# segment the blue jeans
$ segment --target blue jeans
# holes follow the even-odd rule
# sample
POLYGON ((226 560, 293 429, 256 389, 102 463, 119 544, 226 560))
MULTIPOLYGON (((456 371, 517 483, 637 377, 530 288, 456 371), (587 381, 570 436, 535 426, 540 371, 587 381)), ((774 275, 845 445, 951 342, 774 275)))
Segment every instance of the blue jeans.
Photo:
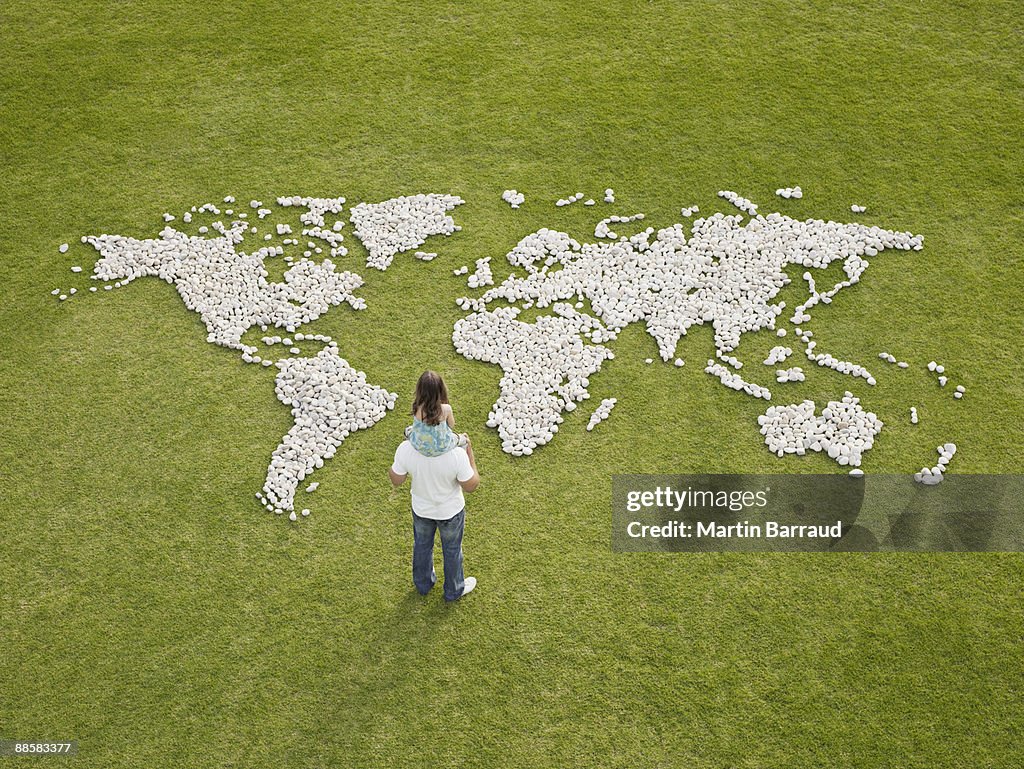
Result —
POLYGON ((421 595, 426 595, 436 582, 436 574, 433 565, 433 550, 436 530, 440 535, 443 555, 444 585, 444 598, 450 601, 458 599, 463 594, 464 584, 462 542, 464 530, 465 508, 449 520, 435 520, 418 516, 413 512, 413 528, 414 540, 412 566, 414 586, 421 595))

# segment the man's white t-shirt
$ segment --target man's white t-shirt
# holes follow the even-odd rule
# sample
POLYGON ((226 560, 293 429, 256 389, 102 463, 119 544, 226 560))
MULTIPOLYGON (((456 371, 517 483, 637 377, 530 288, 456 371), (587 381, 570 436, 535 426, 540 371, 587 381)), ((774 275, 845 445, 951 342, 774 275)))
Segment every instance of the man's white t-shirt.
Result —
POLYGON ((396 450, 392 470, 399 475, 411 474, 411 494, 413 511, 417 516, 438 520, 447 520, 459 513, 465 507, 465 500, 459 481, 465 482, 471 479, 474 473, 465 449, 457 447, 437 457, 427 457, 421 454, 407 441, 403 441, 396 450))

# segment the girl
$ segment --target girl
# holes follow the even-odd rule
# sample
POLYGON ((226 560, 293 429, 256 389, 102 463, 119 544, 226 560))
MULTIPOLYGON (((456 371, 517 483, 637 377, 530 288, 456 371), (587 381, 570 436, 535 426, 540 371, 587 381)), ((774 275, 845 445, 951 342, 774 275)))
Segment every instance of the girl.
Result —
POLYGON ((454 434, 453 429, 455 422, 452 408, 449 404, 447 388, 441 376, 435 372, 427 370, 423 373, 417 382, 412 410, 413 425, 405 430, 406 437, 414 448, 424 456, 432 457, 439 456, 457 447, 465 447, 467 443, 467 434, 454 434))

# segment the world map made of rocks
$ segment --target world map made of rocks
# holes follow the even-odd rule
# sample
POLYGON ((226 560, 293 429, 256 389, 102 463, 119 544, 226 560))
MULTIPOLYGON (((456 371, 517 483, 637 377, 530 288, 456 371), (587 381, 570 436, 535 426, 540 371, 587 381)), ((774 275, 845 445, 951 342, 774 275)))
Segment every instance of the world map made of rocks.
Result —
MULTIPOLYGON (((860 281, 872 258, 887 249, 921 250, 924 237, 862 224, 758 214, 758 205, 728 189, 717 194, 741 212, 696 218, 698 206, 683 207, 680 212, 690 223, 620 237, 611 227, 643 221, 644 213, 610 215, 596 222, 593 242, 580 243, 565 232, 543 228, 525 237, 505 255, 513 271, 496 286, 490 256, 453 270, 455 276, 467 275, 467 288, 487 290, 455 300, 465 315, 455 323, 451 340, 461 356, 501 366, 500 392, 486 423, 497 430, 503 452, 524 457, 554 438, 564 417, 590 398, 589 381, 614 354, 608 346, 628 324, 643 323, 666 363, 684 366, 675 349, 692 325, 711 325, 716 353, 703 370, 728 388, 771 402, 773 393, 732 354, 745 333, 772 329, 783 339, 788 329, 778 321, 785 313, 807 362, 876 384, 867 366, 820 352, 807 325, 813 310, 860 281), (806 299, 791 311, 775 296, 790 282, 786 267, 805 267, 806 299), (824 269, 840 261, 845 279, 820 290, 811 271, 824 269), (551 308, 532 322, 518 320, 522 310, 551 308)), ((294 424, 271 455, 264 486, 255 496, 268 511, 298 519, 294 499, 299 488, 353 432, 373 426, 395 408, 398 395, 372 383, 340 355, 337 341, 326 335, 298 331, 340 303, 361 311, 367 303, 355 294, 364 281, 360 273, 337 269, 334 259, 345 259, 343 198, 277 197, 278 208, 299 208, 300 232, 288 224, 262 225, 274 211, 257 199, 239 206, 230 195, 220 204, 199 204, 180 216, 186 226, 201 216, 214 219, 192 235, 175 228, 176 216, 164 213, 164 229, 152 240, 105 234, 80 239, 98 252, 88 292, 118 289, 140 277, 154 276, 173 284, 187 307, 201 316, 211 343, 237 350, 245 363, 277 368, 276 395, 291 408, 294 424), (266 260, 281 259, 284 280, 269 281, 266 260), (259 327, 266 350, 242 341, 247 331, 259 327), (317 354, 304 356, 298 343, 319 344, 317 354), (241 250, 246 241, 259 247, 241 250)), ((811 401, 768 407, 757 420, 766 446, 780 457, 822 451, 855 476, 884 423, 848 391, 820 409, 811 401)), ((459 196, 431 192, 352 206, 348 221, 367 252, 366 267, 385 271, 397 255, 412 252, 416 259, 430 263, 438 253, 418 250, 432 236, 448 236, 460 230, 449 212, 464 202, 459 196)), ((780 343, 763 362, 778 384, 805 381, 803 368, 786 364, 794 349, 780 343)), ((917 481, 931 485, 940 482, 957 447, 948 442, 938 447, 939 462, 914 474, 917 481)), ((593 430, 610 415, 618 399, 609 398, 595 408, 586 429, 593 430)), ((942 388, 949 382, 943 365, 931 360, 926 367, 942 388)), ((501 196, 513 209, 524 205, 525 194, 507 189, 501 196)), ((881 351, 878 360, 903 370, 911 364, 881 351)), ((578 192, 556 201, 557 208, 579 203, 585 196, 578 192)), ((63 303, 80 292, 75 287, 50 292, 63 303)), ((798 186, 775 191, 782 198, 803 198, 798 186)), ((616 203, 613 188, 602 195, 604 205, 616 203)), ((964 398, 964 386, 949 388, 957 400, 964 398)), ((910 422, 919 423, 918 407, 911 406, 910 422)), ((867 207, 853 203, 851 211, 862 214, 867 207)))

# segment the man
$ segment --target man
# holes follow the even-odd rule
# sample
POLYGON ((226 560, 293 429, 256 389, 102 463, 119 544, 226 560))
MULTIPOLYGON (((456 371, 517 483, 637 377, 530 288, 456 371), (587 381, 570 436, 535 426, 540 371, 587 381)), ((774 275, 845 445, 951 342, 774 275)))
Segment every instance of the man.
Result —
POLYGON ((447 601, 453 601, 472 591, 478 582, 475 577, 464 577, 462 545, 465 519, 465 501, 463 492, 471 493, 478 487, 480 480, 471 444, 468 438, 465 448, 457 447, 439 456, 427 457, 415 450, 408 440, 402 442, 396 450, 393 463, 388 471, 391 482, 397 488, 411 475, 411 493, 414 541, 412 566, 414 586, 421 595, 426 595, 437 581, 432 558, 436 530, 440 533, 444 566, 444 596, 447 601))

